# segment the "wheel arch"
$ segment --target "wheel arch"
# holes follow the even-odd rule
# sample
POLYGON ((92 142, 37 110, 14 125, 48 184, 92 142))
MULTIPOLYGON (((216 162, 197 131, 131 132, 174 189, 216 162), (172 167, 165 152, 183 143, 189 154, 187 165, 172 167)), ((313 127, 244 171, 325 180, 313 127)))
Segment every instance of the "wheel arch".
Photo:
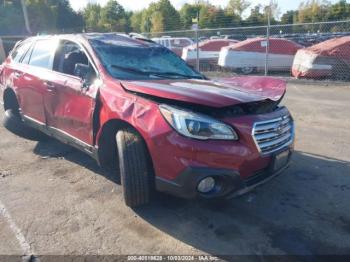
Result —
POLYGON ((9 109, 15 110, 19 110, 20 107, 19 104, 17 96, 15 92, 12 88, 8 87, 3 91, 3 95, 4 109, 5 111, 9 109))
POLYGON ((111 119, 104 123, 101 129, 100 134, 97 138, 98 152, 98 160, 99 164, 103 167, 112 168, 117 168, 118 160, 116 138, 117 131, 127 128, 131 128, 136 131, 136 133, 140 136, 144 143, 149 160, 153 169, 153 163, 149 148, 148 147, 146 141, 144 137, 134 126, 127 122, 123 120, 119 119, 111 119))

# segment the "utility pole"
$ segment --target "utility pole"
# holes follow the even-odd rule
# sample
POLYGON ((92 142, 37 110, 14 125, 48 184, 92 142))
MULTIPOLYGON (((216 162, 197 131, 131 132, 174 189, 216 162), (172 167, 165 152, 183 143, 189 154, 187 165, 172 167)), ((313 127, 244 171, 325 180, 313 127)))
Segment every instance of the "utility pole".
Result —
POLYGON ((21 0, 21 4, 24 18, 25 24, 26 29, 29 34, 31 35, 32 33, 30 26, 29 20, 28 17, 27 9, 25 4, 25 0, 21 0))

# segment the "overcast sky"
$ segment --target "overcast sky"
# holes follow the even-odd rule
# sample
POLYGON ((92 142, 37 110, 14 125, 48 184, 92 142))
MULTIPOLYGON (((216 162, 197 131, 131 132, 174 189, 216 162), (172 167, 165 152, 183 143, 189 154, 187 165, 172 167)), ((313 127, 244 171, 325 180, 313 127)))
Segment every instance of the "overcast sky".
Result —
MULTIPOLYGON (((128 10, 139 10, 144 8, 148 6, 151 2, 155 2, 157 0, 118 0, 118 2, 124 6, 128 10)), ((277 0, 281 11, 283 13, 288 10, 297 9, 302 0, 277 0)), ((84 7, 87 3, 92 2, 99 2, 100 4, 104 4, 109 0, 70 0, 71 4, 76 11, 84 7)), ((194 0, 171 0, 172 4, 178 9, 185 3, 194 3, 194 0)), ((226 6, 229 0, 210 0, 211 4, 217 5, 226 6)), ((252 5, 260 4, 267 5, 271 0, 251 0, 252 5)), ((332 0, 329 2, 337 2, 337 0, 332 0)))

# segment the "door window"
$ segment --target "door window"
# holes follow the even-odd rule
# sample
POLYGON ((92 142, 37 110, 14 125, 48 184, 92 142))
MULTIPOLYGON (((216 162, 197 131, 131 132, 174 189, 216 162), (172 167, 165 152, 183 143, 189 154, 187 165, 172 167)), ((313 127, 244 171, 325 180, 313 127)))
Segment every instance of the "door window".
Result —
POLYGON ((35 45, 32 52, 29 63, 30 65, 48 69, 52 69, 52 55, 54 51, 56 46, 54 41, 50 40, 38 40, 35 44, 35 45))
POLYGON ((54 62, 53 70, 61 73, 73 76, 80 77, 77 73, 77 65, 80 64, 85 65, 89 67, 88 72, 88 76, 87 74, 88 79, 83 79, 91 81, 96 78, 96 74, 93 68, 90 63, 88 58, 84 50, 77 44, 73 42, 69 41, 61 41, 55 55, 54 62))

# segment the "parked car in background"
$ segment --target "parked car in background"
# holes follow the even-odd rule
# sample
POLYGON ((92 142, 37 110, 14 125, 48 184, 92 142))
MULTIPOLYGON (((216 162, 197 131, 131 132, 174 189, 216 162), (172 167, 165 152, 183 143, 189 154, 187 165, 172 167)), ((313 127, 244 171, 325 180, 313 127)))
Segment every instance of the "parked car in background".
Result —
POLYGON ((232 34, 230 35, 221 35, 219 36, 221 40, 222 39, 229 39, 233 40, 242 41, 247 39, 247 35, 237 34, 232 34))
POLYGON ((211 36, 210 39, 211 40, 223 39, 223 37, 217 35, 215 36, 211 36))
MULTIPOLYGON (((263 38, 252 38, 227 47, 223 47, 221 50, 218 64, 222 67, 231 69, 245 74, 249 74, 254 72, 263 71, 265 67, 267 39, 263 38)), ((293 63, 294 55, 302 46, 292 41, 278 38, 269 38, 269 45, 268 64, 269 70, 278 71, 290 71, 293 63)))
POLYGON ((126 205, 133 207, 149 203, 153 189, 186 198, 202 198, 207 199, 233 197, 247 192, 276 176, 288 167, 294 144, 294 126, 293 119, 287 108, 279 105, 286 91, 286 82, 277 79, 264 77, 244 77, 210 80, 187 65, 182 59, 166 48, 150 41, 114 34, 77 34, 55 36, 35 37, 19 42, 3 65, 0 74, 0 89, 3 93, 5 115, 4 126, 16 134, 33 139, 43 139, 41 132, 73 146, 93 157, 102 166, 114 171, 115 177, 120 175, 126 205))
POLYGON ((350 79, 350 36, 346 36, 344 37, 331 39, 307 48, 298 50, 293 63, 292 72, 293 76, 300 78, 317 78, 332 77, 338 79, 350 79))
POLYGON ((157 38, 152 38, 152 42, 153 41, 166 47, 175 53, 179 56, 181 56, 183 48, 188 46, 194 44, 194 41, 192 39, 184 37, 177 37, 175 38, 167 36, 163 36, 165 37, 157 38))
POLYGON ((239 41, 243 41, 247 39, 247 35, 239 34, 234 34, 230 35, 226 35, 225 38, 226 39, 236 40, 239 41))
POLYGON ((209 40, 209 38, 204 36, 198 38, 198 42, 200 42, 204 41, 209 40))
MULTIPOLYGON (((215 40, 207 40, 199 43, 199 59, 200 65, 210 68, 217 67, 220 51, 222 47, 231 45, 239 41, 234 40, 222 39, 217 39, 215 40)), ((184 60, 190 65, 195 66, 197 57, 197 44, 194 44, 183 49, 182 58, 184 60)))

